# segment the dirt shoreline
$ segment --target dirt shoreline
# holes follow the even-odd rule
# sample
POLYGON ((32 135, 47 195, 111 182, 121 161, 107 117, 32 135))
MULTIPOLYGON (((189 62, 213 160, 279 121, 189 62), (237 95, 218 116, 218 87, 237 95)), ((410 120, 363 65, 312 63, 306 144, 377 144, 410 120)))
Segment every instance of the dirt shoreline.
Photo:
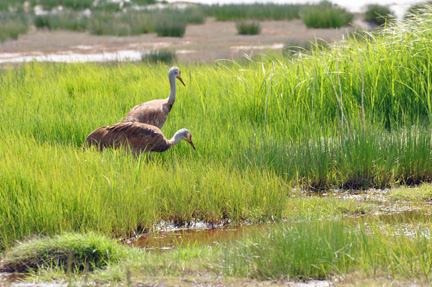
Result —
MULTIPOLYGON (((245 54, 249 55, 258 53, 267 50, 280 50, 286 45, 297 45, 308 41, 323 40, 329 42, 338 41, 344 38, 348 32, 356 30, 352 25, 338 29, 308 29, 299 19, 290 21, 261 21, 261 34, 250 36, 238 35, 234 21, 221 22, 210 18, 202 25, 188 24, 184 38, 170 37, 158 37, 155 33, 136 36, 121 37, 109 36, 97 36, 82 32, 38 30, 32 27, 28 34, 22 35, 16 40, 10 40, 0 44, 0 63, 16 63, 32 61, 77 62, 94 61, 98 62, 109 61, 140 61, 142 53, 163 49, 175 50, 179 61, 186 63, 203 62, 209 63, 219 59, 238 59, 245 54)), ((362 24, 358 20, 356 24, 362 24)))

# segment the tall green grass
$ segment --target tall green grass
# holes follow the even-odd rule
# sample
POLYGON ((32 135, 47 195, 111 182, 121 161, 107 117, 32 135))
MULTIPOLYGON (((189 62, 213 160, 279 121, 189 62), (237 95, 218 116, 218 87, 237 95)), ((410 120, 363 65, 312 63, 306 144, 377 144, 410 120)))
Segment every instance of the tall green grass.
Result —
POLYGON ((98 11, 100 12, 96 12, 90 17, 88 25, 88 30, 91 34, 98 35, 111 35, 120 36, 137 35, 147 33, 154 31, 154 27, 151 18, 148 13, 135 12, 123 13, 114 13, 103 11, 104 12, 98 11))
POLYGON ((142 232, 161 220, 184 222, 195 220, 218 222, 229 219, 236 220, 258 221, 283 218, 290 186, 295 185, 311 189, 384 187, 403 183, 414 184, 432 180, 432 171, 430 126, 432 118, 431 86, 432 32, 432 15, 426 13, 421 17, 399 22, 377 34, 371 34, 361 40, 356 36, 331 48, 318 46, 309 52, 285 58, 279 54, 241 63, 220 61, 213 65, 181 65, 186 86, 177 86, 177 100, 163 129, 165 135, 170 138, 179 128, 187 128, 192 132, 197 152, 181 144, 164 153, 155 155, 152 162, 147 162, 146 157, 136 158, 121 151, 82 151, 83 140, 94 129, 123 120, 130 108, 145 101, 168 97, 167 65, 150 63, 108 65, 31 63, 1 71, 0 102, 0 238, 2 249, 15 240, 34 233, 53 234, 65 231, 99 231, 105 234, 142 232))
POLYGON ((339 28, 349 23, 353 18, 353 14, 349 13, 343 8, 332 6, 334 5, 327 1, 323 1, 316 5, 307 5, 302 8, 300 12, 300 17, 305 24, 309 28, 339 28))
POLYGON ((19 35, 24 34, 28 32, 30 20, 28 15, 21 13, 12 13, 0 12, 0 42, 3 42, 9 39, 17 39, 19 35))
POLYGON ((260 34, 261 30, 261 27, 259 22, 237 22, 236 25, 237 30, 238 34, 243 35, 255 35, 260 34))
POLYGON ((84 234, 67 233, 53 237, 37 238, 27 241, 19 245, 8 251, 0 266, 1 272, 28 272, 39 269, 58 268, 74 272, 91 271, 105 267, 110 264, 126 261, 128 257, 132 257, 135 250, 118 244, 109 238, 92 233, 84 234))
POLYGON ((162 63, 171 64, 177 61, 177 57, 175 51, 170 50, 166 49, 162 49, 162 50, 151 51, 148 53, 142 53, 141 60, 146 62, 155 63, 162 63))
POLYGON ((208 14, 218 20, 224 21, 231 20, 245 20, 249 19, 262 20, 289 20, 299 18, 299 10, 301 5, 295 4, 284 4, 286 5, 268 3, 266 4, 254 3, 256 4, 237 4, 219 5, 215 5, 211 6, 208 10, 208 14))
POLYGON ((37 28, 46 28, 52 30, 61 29, 75 31, 86 31, 88 23, 88 16, 82 14, 78 12, 65 11, 67 12, 62 12, 53 14, 39 15, 34 17, 34 23, 37 28))
POLYGON ((291 222, 266 227, 254 232, 246 233, 239 239, 211 245, 189 244, 168 251, 152 253, 140 249, 117 245, 115 241, 93 234, 64 234, 53 237, 36 238, 16 245, 5 253, 0 270, 11 270, 28 271, 35 268, 34 274, 50 279, 54 278, 81 281, 83 277, 101 284, 111 282, 134 284, 145 282, 145 278, 157 278, 161 281, 173 276, 180 277, 196 274, 214 281, 216 277, 247 277, 260 280, 274 280, 306 281, 316 279, 337 282, 341 279, 348 282, 374 278, 375 285, 382 283, 379 279, 392 283, 408 280, 421 285, 429 285, 432 273, 431 256, 430 227, 427 223, 402 225, 387 225, 377 221, 352 223, 339 220, 334 221, 313 221, 291 222))
POLYGON ((364 14, 364 19, 369 22, 380 26, 385 24, 388 19, 393 15, 389 8, 389 7, 377 4, 372 4, 367 6, 367 10, 364 14))
POLYGON ((170 18, 168 17, 160 17, 155 24, 155 31, 158 36, 167 37, 183 37, 185 33, 186 29, 187 22, 179 17, 170 18))
POLYGON ((61 0, 63 1, 55 0, 30 0, 30 4, 34 6, 35 5, 40 5, 45 9, 52 9, 61 5, 65 7, 66 8, 70 8, 76 10, 82 10, 86 9, 91 8, 93 4, 96 1, 92 0, 61 0))
POLYGON ((394 280, 405 278, 422 282, 429 282, 432 274, 431 257, 431 245, 427 235, 429 228, 417 227, 412 226, 409 232, 405 232, 403 228, 393 227, 384 227, 376 223, 367 224, 356 227, 339 221, 329 222, 307 222, 288 224, 276 228, 260 235, 249 238, 236 245, 231 245, 224 252, 224 262, 221 267, 227 275, 233 275, 242 277, 247 276, 255 278, 276 280, 285 279, 293 280, 330 279, 332 275, 344 277, 351 272, 360 272, 366 277, 386 274, 394 280))

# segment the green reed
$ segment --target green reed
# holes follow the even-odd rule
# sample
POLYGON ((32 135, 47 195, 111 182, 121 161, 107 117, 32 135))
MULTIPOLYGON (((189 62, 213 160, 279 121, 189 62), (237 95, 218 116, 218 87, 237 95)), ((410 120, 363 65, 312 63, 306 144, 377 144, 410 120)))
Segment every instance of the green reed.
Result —
POLYGON ((367 6, 367 9, 364 15, 364 19, 369 22, 378 25, 384 25, 389 18, 390 17, 394 17, 392 13, 388 7, 386 6, 381 5, 377 4, 371 4, 367 6))
POLYGON ((400 22, 378 34, 355 36, 332 47, 315 46, 310 52, 288 57, 273 55, 240 63, 233 61, 219 61, 212 65, 180 65, 186 86, 178 85, 176 102, 163 129, 164 134, 169 138, 180 128, 187 128, 192 132, 197 151, 181 143, 169 151, 153 155, 153 161, 147 162, 146 156, 136 158, 122 151, 82 151, 82 144, 89 133, 96 128, 123 120, 130 108, 145 101, 168 97, 167 65, 143 63, 110 65, 30 63, 11 69, 3 69, 0 75, 0 176, 0 238, 2 248, 8 247, 13 241, 35 233, 54 234, 64 231, 99 231, 105 234, 119 233, 126 234, 147 229, 163 219, 182 223, 193 220, 219 222, 227 219, 257 221, 282 218, 286 211, 290 185, 312 189, 385 187, 400 184, 415 184, 431 180, 432 172, 430 127, 432 111, 430 66, 432 51, 430 47, 432 15, 426 14, 419 18, 400 22))
POLYGON ((151 51, 148 53, 143 53, 141 56, 141 60, 146 62, 155 63, 162 63, 171 64, 176 62, 177 60, 176 52, 168 49, 160 49, 162 50, 151 51))
POLYGON ((254 4, 239 4, 219 5, 215 5, 211 6, 208 10, 208 14, 214 17, 218 20, 226 21, 229 20, 241 20, 252 19, 259 20, 289 20, 299 18, 299 10, 302 5, 294 4, 287 4, 283 5, 277 4, 262 4, 256 3, 254 4))
POLYGON ((261 30, 261 27, 259 22, 237 22, 236 25, 237 30, 238 34, 245 35, 255 35, 260 34, 261 30))
POLYGON ((75 31, 86 31, 88 23, 88 16, 78 12, 66 11, 53 14, 39 15, 34 17, 34 23, 37 28, 46 28, 52 30, 61 29, 75 31))
POLYGON ((429 228, 411 226, 407 228, 384 226, 376 221, 363 226, 362 220, 358 226, 339 221, 331 222, 319 221, 317 222, 308 222, 285 224, 246 239, 235 245, 230 245, 224 252, 224 262, 221 267, 227 275, 233 275, 241 277, 247 276, 255 278, 276 280, 285 279, 295 280, 330 279, 335 275, 349 278, 350 273, 357 272, 362 277, 378 276, 385 273, 394 280, 405 278, 422 282, 429 282, 431 274, 430 253, 432 247, 427 234, 429 228))
MULTIPOLYGON (((247 277, 260 280, 278 280, 305 281, 317 279, 338 282, 338 280, 362 282, 366 277, 393 283, 408 280, 422 285, 430 284, 432 267, 431 263, 430 222, 411 222, 407 220, 408 224, 387 224, 374 220, 344 221, 337 219, 333 221, 289 221, 275 225, 267 225, 253 232, 247 232, 239 239, 204 246, 198 243, 189 243, 164 252, 150 252, 140 249, 117 245, 116 241, 92 233, 83 235, 70 233, 52 237, 34 238, 18 244, 6 252, 0 269, 26 271, 34 270, 33 274, 39 278, 48 278, 43 281, 73 276, 74 280, 80 281, 83 277, 100 282, 142 283, 147 279, 156 277, 162 280, 175 276, 187 277, 194 273, 211 279, 217 278, 247 277), (70 271, 65 274, 66 266, 71 266, 70 271)), ((383 281, 375 281, 375 285, 381 285, 383 281)))
POLYGON ((316 5, 307 5, 303 7, 300 11, 300 17, 305 24, 309 28, 339 28, 349 23, 353 18, 353 14, 349 13, 345 9, 333 6, 329 1, 323 1, 316 5))
POLYGON ((17 39, 19 35, 25 34, 28 32, 30 21, 30 16, 23 13, 14 13, 0 12, 0 42, 3 42, 9 39, 17 39))

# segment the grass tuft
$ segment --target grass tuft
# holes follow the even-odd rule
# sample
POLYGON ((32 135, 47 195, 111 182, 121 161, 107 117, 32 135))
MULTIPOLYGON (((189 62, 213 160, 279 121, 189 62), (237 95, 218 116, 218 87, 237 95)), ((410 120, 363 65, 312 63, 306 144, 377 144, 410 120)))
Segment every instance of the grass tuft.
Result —
POLYGON ((177 59, 176 52, 171 50, 165 49, 161 50, 151 51, 148 53, 143 53, 141 57, 142 61, 147 62, 158 63, 162 63, 171 64, 177 61, 177 59))
POLYGON ((46 28, 52 30, 62 29, 66 30, 77 31, 84 31, 87 29, 88 21, 88 16, 82 14, 78 12, 72 12, 61 12, 53 14, 39 15, 34 17, 34 23, 37 28, 46 28))
POLYGON ((317 5, 307 5, 302 8, 300 12, 300 17, 305 24, 309 28, 340 28, 345 25, 349 23, 353 19, 353 15, 342 8, 334 7, 330 2, 326 1, 322 1, 317 5))
POLYGON ((183 37, 185 33, 187 24, 186 20, 176 17, 172 18, 166 17, 158 17, 156 22, 155 25, 155 32, 156 32, 158 36, 165 37, 183 37))
POLYGON ((384 25, 393 15, 389 8, 389 7, 377 4, 372 4, 367 6, 367 10, 364 14, 364 19, 369 22, 374 24, 380 26, 384 25))
POLYGON ((7 251, 0 266, 0 272, 17 272, 21 273, 26 272, 37 271, 38 269, 61 268, 65 271, 69 269, 74 272, 87 270, 92 271, 106 266, 111 263, 118 263, 130 257, 134 249, 117 244, 116 242, 103 236, 92 233, 83 234, 66 233, 52 237, 37 238, 21 243, 7 251))
POLYGON ((20 13, 10 13, 2 12, 0 15, 0 42, 3 42, 9 39, 17 39, 19 35, 28 33, 29 24, 30 20, 28 19, 28 15, 20 13))
POLYGON ((302 5, 294 4, 286 4, 284 5, 268 3, 264 4, 257 3, 253 4, 240 4, 218 5, 212 5, 208 11, 209 15, 210 15, 221 21, 236 20, 246 20, 250 19, 261 20, 291 20, 299 17, 299 10, 302 5))
POLYGON ((237 30, 238 34, 243 35, 255 35, 260 34, 261 30, 261 27, 259 22, 247 22, 241 21, 243 22, 237 22, 236 25, 237 30))

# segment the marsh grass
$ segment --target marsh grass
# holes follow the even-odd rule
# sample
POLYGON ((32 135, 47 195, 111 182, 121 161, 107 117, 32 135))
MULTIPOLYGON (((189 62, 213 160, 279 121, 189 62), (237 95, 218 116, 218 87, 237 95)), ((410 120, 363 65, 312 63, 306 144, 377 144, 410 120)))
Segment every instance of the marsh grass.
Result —
POLYGON ((19 35, 27 33, 29 26, 30 19, 28 15, 21 13, 12 13, 0 12, 0 42, 3 42, 9 39, 17 39, 19 35))
POLYGON ((142 61, 147 62, 158 63, 162 63, 171 64, 177 61, 177 57, 175 51, 170 50, 166 49, 162 49, 162 50, 151 51, 148 53, 143 53, 141 57, 142 61))
POLYGON ((49 237, 36 238, 28 240, 8 250, 3 259, 0 268, 1 272, 16 272, 21 273, 34 271, 39 269, 60 268, 66 272, 68 268, 73 272, 82 272, 85 270, 92 271, 106 266, 113 263, 118 263, 132 257, 135 250, 132 248, 117 244, 115 241, 103 236, 92 233, 81 234, 71 233, 65 233, 65 234, 49 237))
POLYGON ((173 18, 164 16, 162 16, 162 14, 157 18, 157 22, 155 24, 155 31, 158 36, 165 37, 183 37, 185 33, 187 24, 187 21, 181 17, 177 17, 173 15, 173 18))
POLYGON ((92 7, 92 6, 95 1, 93 0, 64 0, 60 1, 56 0, 30 0, 30 4, 33 6, 37 5, 41 5, 44 9, 46 9, 50 10, 57 7, 61 5, 68 9, 81 10, 87 9, 92 7))
POLYGON ((353 14, 349 13, 345 9, 333 6, 329 1, 323 1, 316 5, 307 5, 303 7, 300 11, 300 17, 305 24, 309 28, 340 28, 345 25, 349 23, 353 18, 353 14))
POLYGON ((78 12, 67 11, 61 12, 53 14, 39 15, 34 17, 34 23, 37 28, 46 28, 52 30, 61 29, 75 31, 84 31, 87 29, 88 21, 88 16, 78 12))
POLYGON ((122 36, 137 35, 141 34, 148 33, 154 30, 151 18, 148 13, 137 12, 123 13, 114 13, 103 11, 98 11, 93 14, 90 18, 88 22, 88 30, 91 34, 98 35, 109 35, 122 36))
POLYGON ((193 7, 187 7, 187 8, 183 10, 178 10, 174 12, 177 13, 181 13, 185 19, 188 24, 202 24, 205 22, 207 15, 205 9, 201 7, 195 7, 191 6, 193 7))
POLYGON ((186 87, 177 85, 177 100, 162 131, 169 139, 179 128, 188 128, 193 134, 196 152, 181 143, 169 151, 155 155, 153 161, 147 162, 146 157, 136 158, 124 151, 107 150, 101 153, 94 150, 82 152, 82 142, 93 129, 121 121, 132 106, 149 100, 169 97, 168 65, 147 63, 110 65, 30 63, 2 71, 0 93, 0 236, 1 248, 7 248, 16 240, 34 234, 57 234, 62 232, 94 230, 106 234, 133 234, 148 230, 162 220, 179 223, 200 220, 212 223, 229 220, 257 222, 282 219, 286 213, 291 185, 312 190, 335 188, 355 188, 386 187, 401 184, 417 184, 432 180, 431 139, 432 102, 430 73, 432 50, 430 46, 432 15, 425 13, 420 17, 401 22, 378 33, 352 36, 332 47, 317 46, 309 52, 286 58, 271 55, 238 63, 234 61, 220 61, 213 65, 197 65, 181 66, 186 87))
POLYGON ((132 0, 131 2, 138 5, 148 5, 156 3, 156 1, 154 0, 132 0))
POLYGON ((405 16, 405 17, 418 16, 419 16, 425 13, 427 14, 430 9, 430 7, 432 4, 432 2, 430 1, 426 1, 423 3, 417 4, 410 7, 407 12, 405 16))
POLYGON ((424 202, 428 202, 432 200, 432 188, 431 184, 422 184, 422 185, 414 187, 401 187, 395 190, 394 190, 387 195, 386 196, 391 200, 401 201, 424 202))
MULTIPOLYGON (((35 267, 35 275, 61 279, 67 276, 88 276, 88 280, 98 280, 98 282, 120 282, 139 283, 148 276, 160 278, 164 276, 185 276, 198 273, 205 276, 246 277, 262 280, 279 280, 306 281, 316 279, 332 280, 333 276, 349 280, 350 274, 355 273, 361 278, 379 277, 384 276, 396 281, 409 279, 412 283, 429 284, 431 273, 431 251, 432 245, 428 237, 429 226, 425 224, 390 225, 377 221, 346 222, 339 219, 334 221, 290 221, 267 227, 258 232, 246 234, 240 239, 212 245, 188 244, 163 252, 146 252, 142 250, 120 245, 101 236, 68 234, 47 238, 36 238, 18 245, 6 252, 3 266, 20 266, 24 263, 35 267), (75 274, 64 274, 65 265, 72 265, 75 274), (82 272, 85 265, 90 266, 89 273, 82 272), (42 263, 35 266, 35 262, 42 263)), ((24 270, 30 270, 28 265, 24 270)))
POLYGON ((237 22, 236 25, 237 30, 238 34, 243 35, 256 35, 260 34, 261 30, 261 27, 259 22, 247 22, 241 21, 243 22, 237 22))
POLYGON ((390 18, 394 17, 392 13, 388 7, 386 6, 381 5, 377 4, 372 4, 367 6, 367 9, 364 14, 364 19, 369 22, 379 26, 384 25, 389 19, 390 18))
POLYGON ((286 224, 239 242, 239 244, 226 248, 222 268, 227 275, 241 276, 247 276, 264 280, 278 280, 282 279, 297 280, 326 279, 333 275, 344 277, 351 272, 360 271, 366 276, 381 274, 391 274, 393 279, 402 278, 414 278, 423 282, 428 282, 431 274, 430 253, 432 246, 424 233, 427 229, 413 227, 410 235, 406 235, 403 230, 396 227, 384 227, 379 223, 371 223, 364 228, 361 223, 357 226, 339 221, 331 222, 314 222, 286 224))
MULTIPOLYGON (((93 0, 62 0, 62 5, 66 8, 77 10, 83 10, 88 9, 92 7, 95 1, 93 0)), ((42 2, 46 0, 41 0, 42 2)))
POLYGON ((208 14, 214 17, 218 20, 224 21, 233 20, 252 20, 250 19, 259 20, 289 20, 299 18, 299 10, 302 5, 294 4, 287 4, 283 5, 270 3, 264 4, 256 3, 254 4, 239 4, 219 5, 215 5, 211 6, 208 10, 208 14))
POLYGON ((282 53, 285 56, 293 56, 298 54, 299 53, 305 53, 310 52, 315 49, 322 50, 329 46, 329 44, 323 40, 317 39, 314 41, 290 41, 286 43, 285 44, 282 53))

